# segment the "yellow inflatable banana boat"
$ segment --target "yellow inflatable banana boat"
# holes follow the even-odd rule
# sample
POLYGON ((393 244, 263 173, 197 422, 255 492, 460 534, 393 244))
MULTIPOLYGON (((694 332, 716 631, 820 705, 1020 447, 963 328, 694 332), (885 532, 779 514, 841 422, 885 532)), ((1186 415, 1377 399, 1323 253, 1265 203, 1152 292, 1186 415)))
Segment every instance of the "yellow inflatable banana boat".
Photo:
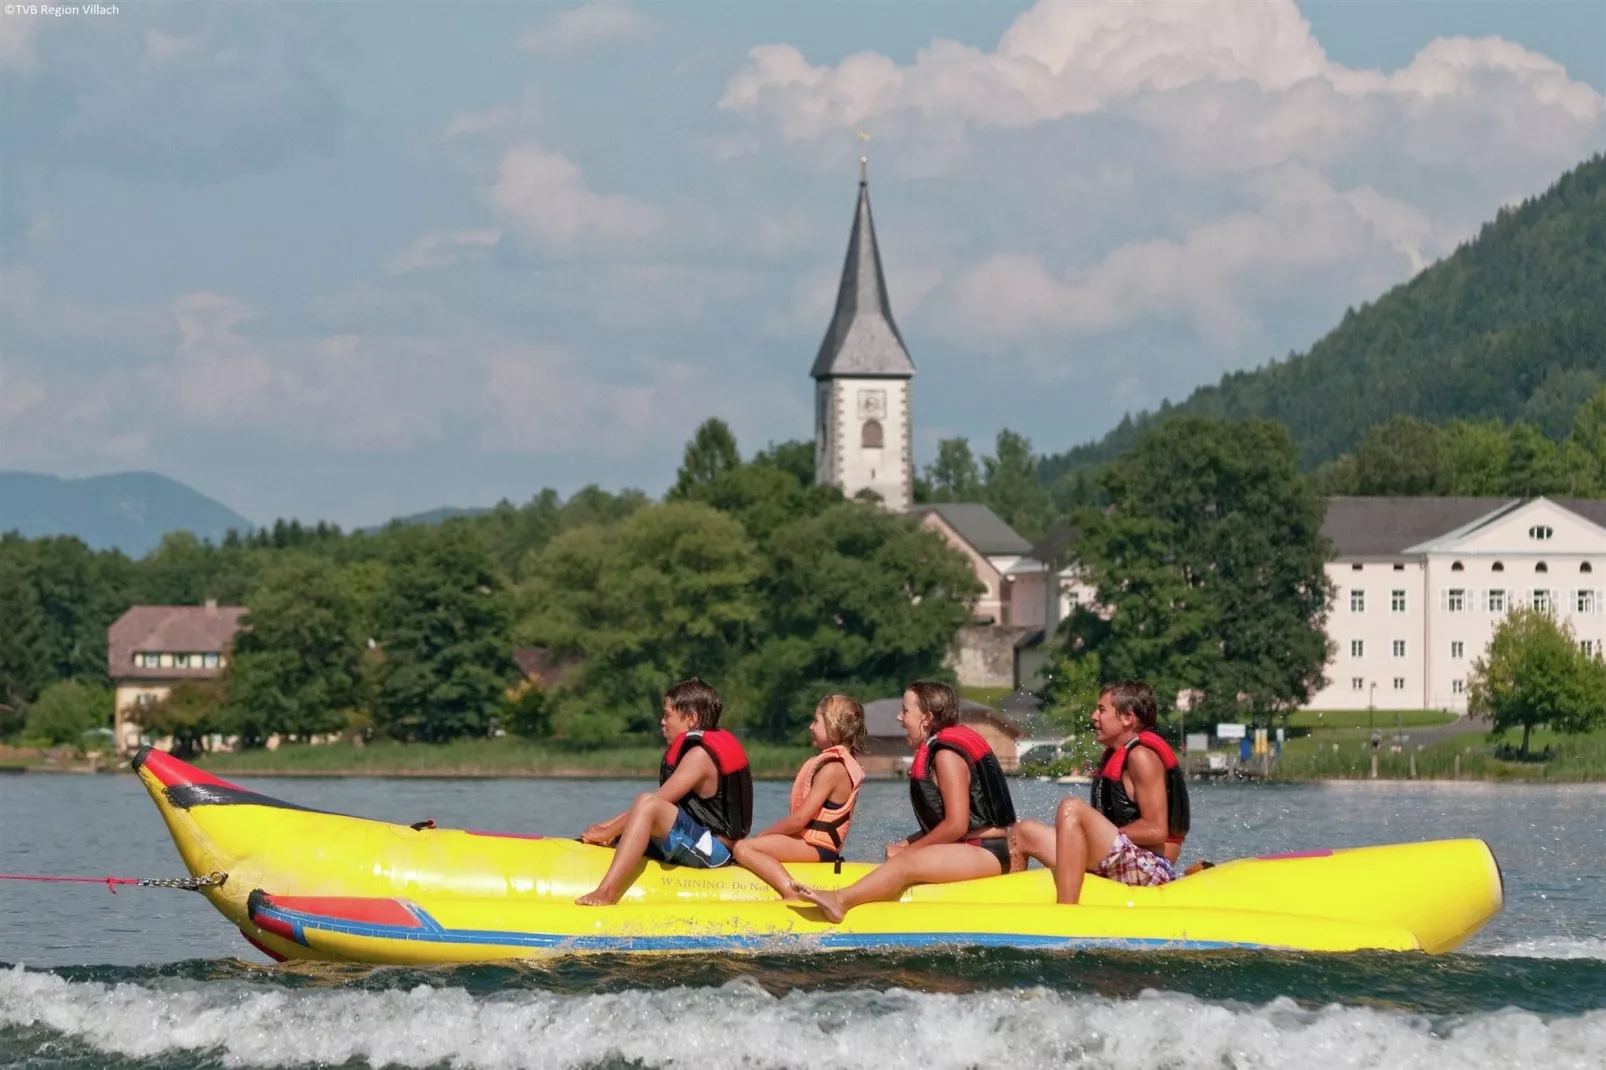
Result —
MULTIPOLYGON (((572 902, 598 884, 612 852, 570 840, 390 824, 301 808, 220 780, 160 751, 144 748, 132 760, 193 876, 227 875, 201 892, 257 948, 274 957, 382 964, 456 963, 596 952, 656 953, 910 948, 941 945, 980 945, 1051 949, 1274 949, 1338 952, 1372 949, 1447 952, 1478 930, 1502 906, 1502 879, 1493 855, 1482 840, 1455 840, 1241 859, 1158 888, 1130 888, 1089 875, 1079 907, 1055 906, 1051 873, 1041 870, 953 884, 911 887, 898 902, 859 906, 834 926, 808 904, 783 903, 769 887, 742 869, 697 870, 645 862, 619 906, 586 908, 572 902)), ((863 864, 789 866, 802 882, 829 889, 853 882, 872 867, 863 864)))

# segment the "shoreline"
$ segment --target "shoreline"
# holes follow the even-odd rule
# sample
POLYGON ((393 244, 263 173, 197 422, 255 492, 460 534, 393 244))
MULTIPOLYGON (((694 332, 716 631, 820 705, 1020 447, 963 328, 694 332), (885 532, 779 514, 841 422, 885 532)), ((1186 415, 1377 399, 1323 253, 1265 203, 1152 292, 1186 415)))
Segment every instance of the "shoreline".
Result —
MULTIPOLYGON (((215 772, 226 777, 301 779, 517 780, 639 780, 652 778, 652 771, 624 768, 607 769, 559 768, 544 770, 515 770, 455 769, 419 770, 229 768, 215 772)), ((1257 778, 1243 782, 1264 785, 1312 785, 1360 789, 1405 785, 1424 785, 1447 790, 1484 788, 1492 785, 1553 788, 1585 788, 1606 793, 1606 779, 1562 779, 1558 778, 1475 776, 1464 775, 1459 778, 1339 777, 1257 778)), ((0 766, 0 776, 32 774, 55 775, 136 775, 124 762, 97 766, 37 764, 0 766)), ((903 779, 897 772, 866 772, 866 781, 894 781, 903 779)), ((773 773, 753 774, 754 781, 788 782, 792 776, 773 773)), ((1191 780, 1189 785, 1219 782, 1220 778, 1191 780)), ((1035 776, 1011 777, 1012 780, 1037 781, 1035 776)), ((1074 789, 1086 785, 1056 785, 1074 789)))

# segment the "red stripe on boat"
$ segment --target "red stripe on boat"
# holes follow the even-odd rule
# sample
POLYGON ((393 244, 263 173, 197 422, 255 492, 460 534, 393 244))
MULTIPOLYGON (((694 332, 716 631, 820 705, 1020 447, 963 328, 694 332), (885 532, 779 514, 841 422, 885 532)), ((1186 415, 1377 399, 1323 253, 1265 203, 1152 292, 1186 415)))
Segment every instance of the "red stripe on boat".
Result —
MULTIPOLYGON (((412 928, 423 928, 418 918, 399 901, 394 899, 331 897, 293 897, 273 896, 266 905, 274 909, 336 920, 412 928)), ((259 921, 259 927, 270 928, 269 924, 259 921)))
POLYGON ((523 834, 475 830, 464 830, 468 835, 497 838, 511 838, 531 840, 538 840, 546 838, 539 834, 523 834))
POLYGON ((296 938, 293 927, 288 922, 266 916, 259 913, 252 913, 251 918, 252 922, 260 929, 280 937, 292 943, 301 943, 296 938))
POLYGON ((1274 854, 1255 856, 1257 860, 1280 860, 1329 857, 1335 853, 1332 849, 1322 849, 1309 851, 1274 854))
POLYGON ((238 786, 214 776, 164 752, 153 748, 145 751, 139 764, 139 768, 148 769, 166 788, 191 784, 209 785, 240 790, 238 786))
POLYGON ((287 961, 287 957, 271 949, 247 933, 241 930, 242 935, 250 945, 276 962, 283 962, 287 961))

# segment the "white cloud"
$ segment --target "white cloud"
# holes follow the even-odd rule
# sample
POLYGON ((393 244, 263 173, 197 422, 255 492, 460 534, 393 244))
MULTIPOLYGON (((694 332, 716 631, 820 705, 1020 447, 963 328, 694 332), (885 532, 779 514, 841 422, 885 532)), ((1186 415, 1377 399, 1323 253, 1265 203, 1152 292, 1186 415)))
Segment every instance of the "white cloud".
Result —
POLYGON ((502 233, 494 229, 476 229, 449 233, 428 233, 418 238, 409 249, 391 258, 387 264, 387 273, 397 275, 455 263, 467 256, 496 245, 501 241, 502 233))
POLYGON ((1087 270, 1058 273, 1038 255, 999 252, 957 276, 940 303, 943 326, 981 342, 1018 342, 1051 334, 1102 334, 1156 319, 1180 319, 1222 350, 1255 339, 1259 328, 1255 302, 1285 290, 1314 274, 1385 258, 1420 264, 1432 230, 1418 212, 1365 188, 1340 195, 1314 172, 1295 170, 1280 174, 1263 207, 1212 219, 1186 231, 1180 238, 1124 243, 1087 270))
MULTIPOLYGON (((1352 69, 1330 59, 1292 0, 1229 4, 1043 1, 1017 17, 992 50, 937 39, 906 65, 870 51, 818 66, 791 44, 759 45, 728 81, 719 106, 750 121, 730 138, 791 143, 803 159, 832 154, 859 127, 875 133, 878 165, 940 197, 968 186, 968 193, 921 224, 928 234, 949 226, 913 259, 939 289, 927 303, 943 330, 1024 357, 1077 335, 1142 334, 1162 322, 1189 332, 1217 354, 1269 343, 1266 325, 1287 298, 1309 301, 1315 292, 1372 295, 1450 251, 1503 203, 1539 192, 1561 172, 1606 145, 1606 98, 1547 57, 1500 39, 1445 38, 1430 42, 1396 72, 1352 69)), ((826 286, 809 279, 798 292, 798 311, 817 312, 826 286)), ((883 255, 899 246, 883 233, 883 255)))
POLYGON ((595 0, 589 3, 557 13, 542 26, 525 35, 520 42, 520 48, 526 51, 543 54, 565 55, 602 45, 628 42, 642 39, 653 30, 654 24, 647 16, 623 3, 610 0, 595 0))
POLYGON ((162 67, 198 49, 201 43, 199 38, 180 37, 151 28, 145 31, 144 40, 145 45, 141 62, 144 67, 151 68, 162 67))
POLYGON ((589 245, 616 247, 643 242, 663 228, 663 214, 653 206, 621 194, 597 194, 590 189, 580 168, 560 153, 547 150, 535 142, 511 146, 502 159, 487 194, 489 202, 538 246, 565 252, 589 245))
POLYGON ((36 46, 38 29, 49 20, 20 13, 7 13, 0 16, 0 68, 8 68, 24 73, 32 71, 37 63, 37 50, 36 46))
POLYGON ((529 129, 537 125, 542 116, 539 94, 535 89, 529 89, 524 92, 518 103, 510 107, 492 109, 481 112, 461 112, 454 114, 443 131, 443 138, 450 139, 529 129))
MULTIPOLYGON (((1569 80, 1561 65, 1504 40, 1441 39, 1423 49, 1410 66, 1392 75, 1348 68, 1329 60, 1292 0, 1269 0, 1254 4, 1134 3, 1106 0, 1061 3, 1045 0, 1017 18, 991 53, 948 40, 936 40, 906 68, 877 53, 856 53, 834 67, 814 66, 792 45, 762 45, 750 51, 745 67, 729 80, 720 107, 775 120, 786 138, 806 141, 840 129, 898 115, 898 121, 948 118, 1001 127, 1019 127, 1098 111, 1141 94, 1170 93, 1193 86, 1243 84, 1276 96, 1313 80, 1352 102, 1378 95, 1405 96, 1416 102, 1471 94, 1479 77, 1498 73, 1503 91, 1524 93, 1578 121, 1599 122, 1603 98, 1586 85, 1569 80)), ((1321 123, 1320 112, 1305 117, 1321 123)))

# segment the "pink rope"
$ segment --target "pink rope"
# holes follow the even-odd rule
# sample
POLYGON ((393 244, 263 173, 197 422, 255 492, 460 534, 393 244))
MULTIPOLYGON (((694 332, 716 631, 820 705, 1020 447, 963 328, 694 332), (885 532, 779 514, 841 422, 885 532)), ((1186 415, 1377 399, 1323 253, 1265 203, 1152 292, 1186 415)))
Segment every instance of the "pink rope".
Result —
POLYGON ((37 882, 105 884, 111 894, 116 894, 115 885, 138 885, 142 882, 137 878, 115 877, 84 877, 0 874, 0 880, 31 881, 37 882))

